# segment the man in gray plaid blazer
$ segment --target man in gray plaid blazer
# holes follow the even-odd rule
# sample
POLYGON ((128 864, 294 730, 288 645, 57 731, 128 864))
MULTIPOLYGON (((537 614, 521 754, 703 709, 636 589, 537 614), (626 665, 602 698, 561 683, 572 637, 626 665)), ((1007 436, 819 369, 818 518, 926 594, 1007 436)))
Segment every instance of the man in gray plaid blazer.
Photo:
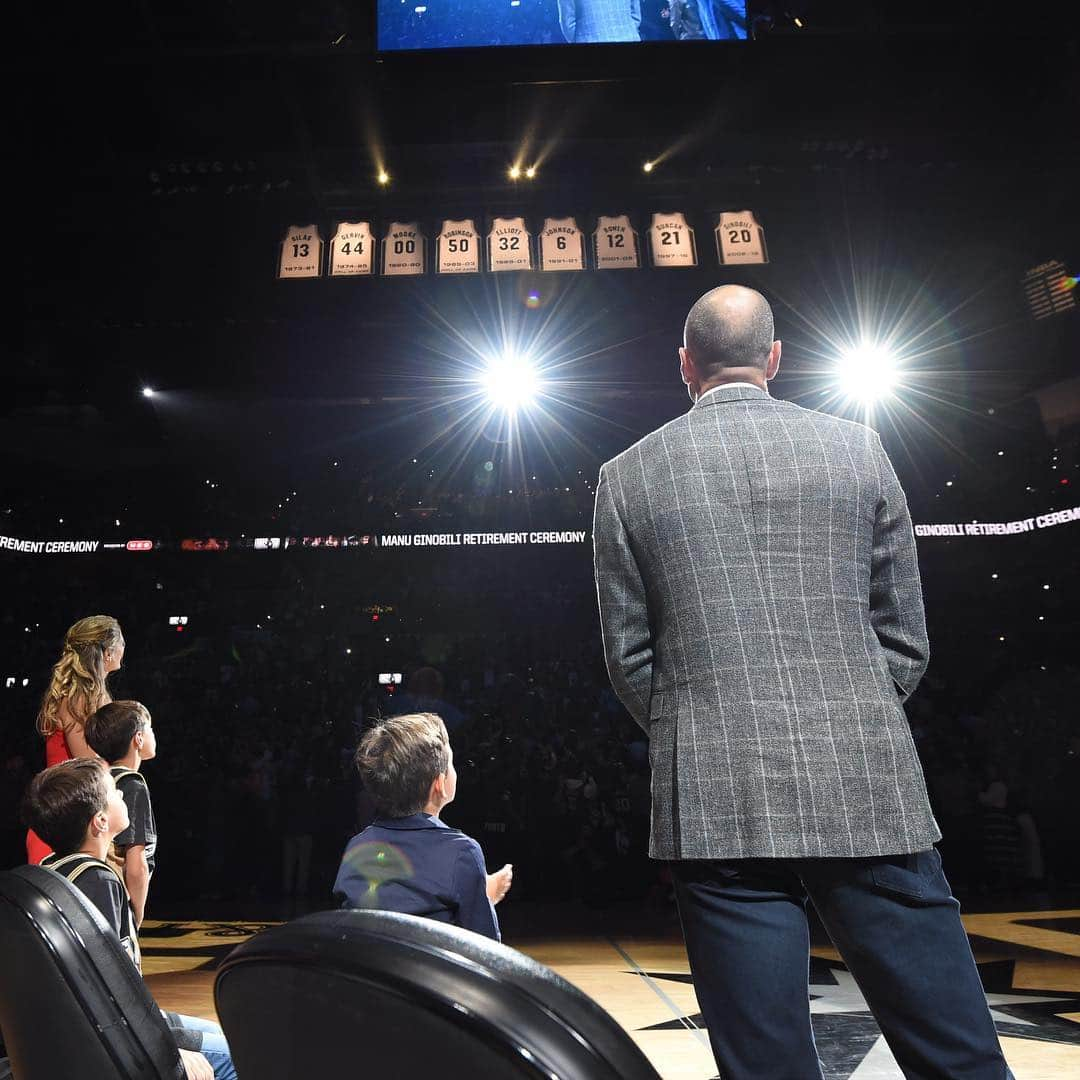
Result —
POLYGON ((914 538, 903 490, 875 431, 771 398, 766 387, 779 367, 781 349, 767 300, 751 289, 727 285, 703 295, 688 315, 679 366, 694 407, 601 467, 594 525, 595 563, 606 662, 614 689, 649 738, 652 773, 651 857, 670 861, 698 999, 723 1079, 820 1077, 808 1009, 806 900, 812 901, 861 988, 907 1078, 995 1079, 1008 1076, 967 940, 933 843, 940 838, 902 703, 914 691, 928 663, 928 648, 914 538))
POLYGON ((639 30, 641 19, 640 0, 557 0, 560 26, 567 41, 571 43, 635 42, 640 40, 639 30))

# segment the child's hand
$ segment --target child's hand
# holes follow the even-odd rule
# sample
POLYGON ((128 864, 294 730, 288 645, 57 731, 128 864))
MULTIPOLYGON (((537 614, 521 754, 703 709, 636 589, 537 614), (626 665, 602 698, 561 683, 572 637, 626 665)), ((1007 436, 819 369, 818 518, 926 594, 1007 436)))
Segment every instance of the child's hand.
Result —
POLYGON ((200 1053, 183 1049, 179 1049, 179 1053, 185 1072, 186 1080, 213 1080, 214 1076, 213 1068, 206 1057, 200 1053))
POLYGON ((487 896, 494 905, 500 902, 511 888, 513 876, 513 866, 509 863, 495 873, 487 875, 487 896))

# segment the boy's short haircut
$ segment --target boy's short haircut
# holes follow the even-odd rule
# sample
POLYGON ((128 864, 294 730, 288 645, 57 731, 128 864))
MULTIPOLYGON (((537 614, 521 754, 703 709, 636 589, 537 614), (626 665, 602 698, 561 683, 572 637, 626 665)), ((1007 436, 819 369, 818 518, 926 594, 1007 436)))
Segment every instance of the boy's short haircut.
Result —
POLYGON ((356 765, 364 786, 374 800, 381 815, 388 817, 406 817, 421 812, 426 804, 432 782, 449 768, 449 739, 444 723, 438 715, 431 713, 416 713, 380 720, 362 736, 355 757, 356 765))
POLYGON ((89 746, 108 763, 112 764, 124 757, 130 748, 131 741, 136 733, 145 729, 150 724, 150 714, 146 707, 137 701, 123 700, 105 704, 89 717, 84 726, 84 736, 89 746))
POLYGON ((93 815, 108 810, 109 789, 107 783, 108 770, 103 761, 91 758, 76 758, 53 765, 38 773, 32 781, 23 802, 23 821, 60 856, 67 855, 79 850, 83 844, 93 815))

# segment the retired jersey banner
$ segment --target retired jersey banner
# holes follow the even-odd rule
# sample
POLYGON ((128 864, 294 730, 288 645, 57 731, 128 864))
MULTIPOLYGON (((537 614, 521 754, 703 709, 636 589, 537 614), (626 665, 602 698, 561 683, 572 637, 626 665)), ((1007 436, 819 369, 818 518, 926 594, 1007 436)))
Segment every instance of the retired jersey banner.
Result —
POLYGON ((496 272, 533 269, 530 241, 530 237, 522 217, 514 218, 495 218, 487 238, 489 271, 496 272))
POLYGON ((1027 271, 1024 278, 1024 288, 1032 313, 1037 320, 1072 310, 1077 306, 1076 291, 1069 283, 1074 280, 1068 274, 1064 263, 1058 260, 1051 260, 1027 271))
POLYGON ((417 222, 405 223, 394 222, 390 226, 383 241, 382 256, 382 272, 384 276, 422 275, 425 271, 425 237, 420 232, 417 222))
POLYGON ((580 271, 585 269, 585 247, 584 236, 573 217, 564 218, 545 218, 539 237, 539 258, 541 271, 580 271))
POLYGON ((281 245, 278 267, 278 279, 318 278, 321 274, 322 256, 322 239, 315 224, 306 226, 290 226, 281 245))
POLYGON ((652 265, 657 268, 680 267, 696 267, 698 263, 694 231, 687 222, 683 212, 673 213, 654 213, 648 234, 652 265))
MULTIPOLYGON (((477 218, 392 222, 379 239, 370 221, 340 222, 332 225, 328 256, 323 269, 323 242, 318 225, 289 226, 279 249, 277 278, 404 276, 421 276, 433 269, 438 275, 494 273, 539 270, 543 272, 655 268, 692 268, 700 265, 694 226, 683 211, 652 212, 647 229, 640 236, 630 214, 602 215, 581 220, 588 226, 583 230, 577 216, 531 218, 544 224, 533 235, 524 216, 489 217, 487 234, 479 232, 477 218)), ((707 216, 720 266, 767 264, 769 260, 764 231, 753 210, 712 212, 707 216)), ((1035 301, 1036 285, 1028 283, 1029 296, 1035 301)), ((1042 298, 1043 307, 1050 311, 1049 301, 1042 298)), ((1067 279, 1058 272, 1059 285, 1067 279)))
POLYGON ((443 221, 436 243, 436 272, 440 274, 471 273, 478 273, 481 268, 480 254, 481 250, 480 237, 472 219, 457 221, 447 219, 443 221))
POLYGON ((593 237, 594 264, 597 269, 637 269, 641 266, 638 234, 632 227, 629 216, 625 215, 600 216, 593 237))
POLYGON ((340 222, 331 242, 329 269, 330 276, 340 276, 371 275, 374 270, 374 252, 375 242, 369 222, 340 222))
POLYGON ((752 264, 763 264, 768 262, 763 228, 758 224, 752 211, 723 212, 715 230, 716 245, 719 261, 725 265, 752 264))

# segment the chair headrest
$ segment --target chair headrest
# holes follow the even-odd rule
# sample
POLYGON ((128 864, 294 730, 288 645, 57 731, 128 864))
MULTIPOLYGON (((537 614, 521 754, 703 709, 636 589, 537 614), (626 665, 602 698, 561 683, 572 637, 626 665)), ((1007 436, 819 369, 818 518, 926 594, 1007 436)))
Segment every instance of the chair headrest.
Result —
POLYGON ((0 967, 0 1020, 8 1052, 19 1076, 96 1075, 94 1062, 110 1062, 110 1071, 101 1075, 168 1080, 184 1076, 175 1040, 116 934, 86 897, 62 876, 43 866, 26 866, 0 873, 0 932, 5 944, 5 962, 0 967))
POLYGON ((351 1037, 357 1038, 365 1020, 365 1001, 394 994, 417 1013, 439 1013, 486 1044, 499 1040, 526 1048, 530 1057, 554 1076, 588 1075, 591 1080, 658 1080, 656 1072, 626 1032, 596 1003, 552 970, 512 949, 477 934, 428 919, 390 912, 346 910, 313 914, 259 934, 232 951, 219 970, 214 990, 218 1011, 234 1049, 238 1049, 228 1022, 233 1002, 260 991, 270 996, 283 990, 266 977, 271 966, 318 975, 323 984, 335 983, 356 1001, 351 1037))

